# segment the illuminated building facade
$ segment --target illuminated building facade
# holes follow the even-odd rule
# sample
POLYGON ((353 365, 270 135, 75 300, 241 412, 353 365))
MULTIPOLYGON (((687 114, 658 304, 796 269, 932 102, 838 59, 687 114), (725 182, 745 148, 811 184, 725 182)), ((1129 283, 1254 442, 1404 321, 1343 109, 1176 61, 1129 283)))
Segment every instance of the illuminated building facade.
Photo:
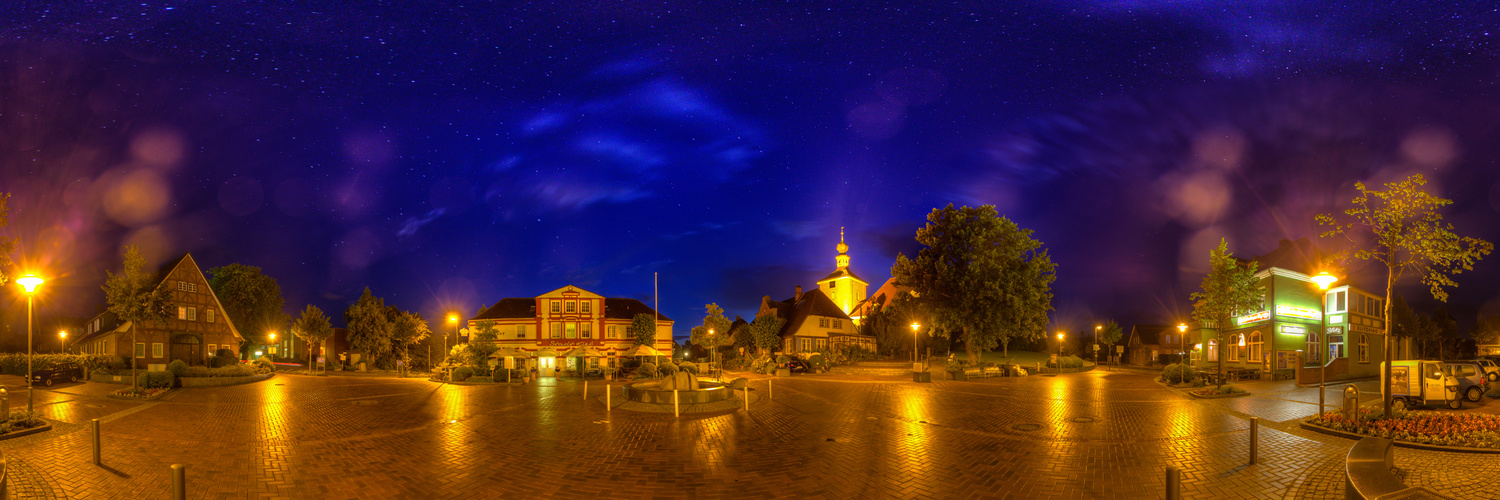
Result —
POLYGON ((224 313, 224 309, 191 255, 185 254, 161 267, 153 281, 157 288, 166 287, 171 293, 170 317, 164 321, 146 321, 142 326, 120 320, 114 313, 104 312, 90 319, 84 326, 84 335, 73 344, 78 353, 116 355, 135 360, 136 367, 149 368, 156 364, 160 370, 173 360, 181 360, 190 365, 204 365, 207 358, 222 348, 234 351, 237 359, 240 345, 245 339, 224 313), (136 342, 132 350, 131 341, 136 342))
MULTIPOLYGON (((628 329, 637 314, 657 316, 656 311, 639 300, 626 298, 608 298, 571 285, 535 297, 502 299, 466 322, 471 341, 482 328, 495 328, 497 335, 496 345, 505 353, 513 353, 529 367, 536 367, 540 376, 553 376, 557 370, 590 370, 613 366, 617 356, 634 347, 634 340, 628 329), (569 351, 580 347, 592 349, 603 356, 594 357, 582 356, 562 357, 569 351)), ((672 320, 665 316, 658 316, 654 348, 668 355, 672 352, 672 320)))
MULTIPOLYGON (((850 258, 847 252, 849 247, 844 240, 843 227, 840 231, 840 242, 835 246, 838 253, 835 258, 837 268, 831 274, 816 282, 820 290, 846 315, 852 314, 856 307, 866 300, 868 283, 853 273, 849 268, 850 258)), ((859 318, 851 316, 852 321, 858 323, 859 318)))

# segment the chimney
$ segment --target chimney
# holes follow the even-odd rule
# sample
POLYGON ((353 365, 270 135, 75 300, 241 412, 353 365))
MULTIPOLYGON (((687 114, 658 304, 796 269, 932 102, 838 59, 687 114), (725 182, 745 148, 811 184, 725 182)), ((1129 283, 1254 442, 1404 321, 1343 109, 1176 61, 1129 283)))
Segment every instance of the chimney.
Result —
POLYGON ((794 302, 800 302, 803 295, 802 287, 798 284, 795 288, 794 302))

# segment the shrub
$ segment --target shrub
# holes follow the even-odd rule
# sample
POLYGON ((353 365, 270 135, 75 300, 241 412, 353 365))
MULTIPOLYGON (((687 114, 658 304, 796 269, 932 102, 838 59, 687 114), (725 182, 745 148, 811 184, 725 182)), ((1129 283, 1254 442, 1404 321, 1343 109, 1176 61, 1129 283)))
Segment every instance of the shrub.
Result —
MULTIPOLYGON (((63 354, 35 354, 32 363, 33 370, 49 369, 60 363, 69 362, 76 363, 91 372, 101 369, 123 368, 127 366, 123 358, 113 355, 63 354)), ((0 373, 21 376, 27 376, 27 357, 25 353, 8 353, 0 355, 0 373)))
POLYGON ((813 354, 808 359, 809 367, 813 373, 821 372, 826 372, 831 366, 826 357, 822 354, 813 354))
POLYGON ((473 376, 474 372, 470 367, 462 366, 452 370, 452 381, 463 381, 473 376))
POLYGON ((663 363, 657 367, 658 375, 662 377, 669 377, 675 375, 680 368, 676 365, 669 361, 663 363))
POLYGON ((699 374, 699 370, 698 365, 692 362, 682 362, 678 367, 681 371, 696 375, 699 374))
POLYGON ((180 377, 188 371, 188 365, 183 361, 179 359, 178 360, 174 360, 167 365, 167 370, 173 373, 174 377, 180 377))
POLYGON ((834 351, 834 361, 841 363, 851 363, 863 361, 867 361, 879 359, 878 353, 855 345, 841 344, 834 351))
POLYGON ((1195 374, 1190 366, 1178 364, 1171 364, 1164 368, 1161 377, 1162 380, 1168 383, 1175 384, 1186 382, 1192 382, 1195 378, 1195 374))
POLYGON ((772 363, 772 358, 768 356, 763 356, 752 361, 750 365, 750 370, 756 373, 766 374, 774 371, 776 365, 772 363))
POLYGON ((789 362, 791 360, 786 355, 782 354, 783 355, 778 355, 774 358, 778 366, 779 365, 789 362))
POLYGON ((253 361, 254 368, 257 373, 271 373, 275 371, 275 366, 270 358, 263 356, 253 361))
POLYGON ((957 357, 950 356, 947 361, 946 366, 946 371, 960 371, 964 370, 966 364, 964 360, 956 358, 957 357))
POLYGON ((519 378, 515 376, 514 370, 507 370, 503 368, 495 369, 491 379, 494 382, 498 382, 502 383, 515 380, 519 380, 519 378))
POLYGON ((638 378, 653 378, 657 376, 658 372, 657 366, 655 364, 648 362, 642 362, 636 372, 638 378))
POLYGON ((175 375, 169 371, 148 371, 139 373, 137 380, 137 384, 143 388, 170 388, 175 386, 175 375))

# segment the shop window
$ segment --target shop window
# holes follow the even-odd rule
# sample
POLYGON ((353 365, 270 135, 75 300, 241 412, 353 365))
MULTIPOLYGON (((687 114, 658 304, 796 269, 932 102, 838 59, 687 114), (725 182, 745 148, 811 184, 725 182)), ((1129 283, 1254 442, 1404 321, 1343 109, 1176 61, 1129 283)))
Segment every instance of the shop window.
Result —
POLYGON ((1248 345, 1249 352, 1248 361, 1258 361, 1262 359, 1262 351, 1263 343, 1261 333, 1257 331, 1250 334, 1248 345))
POLYGON ((1209 361, 1218 362, 1218 345, 1216 339, 1209 339, 1207 345, 1207 360, 1209 361))

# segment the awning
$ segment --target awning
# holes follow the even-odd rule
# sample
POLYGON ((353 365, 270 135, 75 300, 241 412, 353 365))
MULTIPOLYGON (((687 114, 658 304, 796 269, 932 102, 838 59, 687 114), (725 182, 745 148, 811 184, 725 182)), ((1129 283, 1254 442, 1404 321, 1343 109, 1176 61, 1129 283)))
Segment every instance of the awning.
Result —
POLYGON ((552 349, 548 348, 546 349, 540 349, 534 353, 534 357, 541 358, 552 358, 559 357, 558 353, 552 349))
POLYGON ((528 358, 533 356, 529 353, 516 347, 500 347, 488 357, 492 359, 499 359, 507 357, 528 358))
POLYGON ((628 350, 621 354, 623 356, 665 356, 661 352, 647 345, 641 345, 628 350))
POLYGON ((581 346, 570 350, 561 355, 564 357, 603 357, 604 355, 591 347, 581 346))

